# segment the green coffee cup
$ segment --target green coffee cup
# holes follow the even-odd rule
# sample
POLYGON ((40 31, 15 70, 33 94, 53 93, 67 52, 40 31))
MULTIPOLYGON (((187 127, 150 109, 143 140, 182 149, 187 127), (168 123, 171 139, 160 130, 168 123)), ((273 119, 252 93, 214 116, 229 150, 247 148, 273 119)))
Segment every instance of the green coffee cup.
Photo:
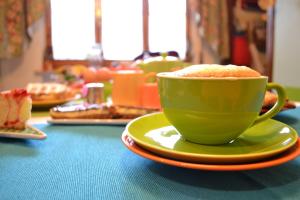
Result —
POLYGON ((169 121, 179 132, 186 140, 197 143, 204 144, 213 145, 229 143, 235 139, 247 129, 256 124, 266 120, 272 117, 278 113, 284 105, 286 97, 283 87, 275 83, 268 83, 268 78, 264 76, 257 77, 219 78, 191 77, 173 76, 171 71, 157 74, 161 104, 164 114, 169 121), (278 97, 277 103, 266 113, 260 116, 260 112, 262 107, 265 93, 267 89, 272 89, 276 90, 278 97))

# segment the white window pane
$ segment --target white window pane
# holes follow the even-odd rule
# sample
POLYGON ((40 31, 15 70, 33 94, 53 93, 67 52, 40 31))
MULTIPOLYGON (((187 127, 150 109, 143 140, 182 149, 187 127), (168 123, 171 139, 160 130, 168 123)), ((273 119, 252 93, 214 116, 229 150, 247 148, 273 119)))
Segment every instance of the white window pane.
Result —
POLYGON ((157 51, 161 52, 168 51, 177 51, 182 59, 185 57, 186 48, 186 0, 149 0, 149 45, 150 51, 156 52, 157 51))
POLYGON ((143 49, 143 29, 142 24, 143 20, 142 15, 142 0, 101 0, 102 18, 102 41, 103 55, 105 59, 114 60, 131 60, 141 53, 143 49))
POLYGON ((80 59, 86 59, 87 54, 95 43, 95 23, 94 0, 51 0, 51 4, 52 32, 52 39, 53 53, 54 59, 80 59))

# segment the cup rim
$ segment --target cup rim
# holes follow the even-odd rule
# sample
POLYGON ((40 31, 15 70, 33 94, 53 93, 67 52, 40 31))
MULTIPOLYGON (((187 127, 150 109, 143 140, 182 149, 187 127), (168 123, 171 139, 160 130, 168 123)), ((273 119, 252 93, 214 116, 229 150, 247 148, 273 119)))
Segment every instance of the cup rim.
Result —
POLYGON ((191 77, 177 76, 169 75, 173 73, 174 72, 162 72, 155 75, 159 78, 164 78, 177 79, 194 80, 245 80, 262 79, 268 79, 268 77, 262 75, 258 77, 191 77))

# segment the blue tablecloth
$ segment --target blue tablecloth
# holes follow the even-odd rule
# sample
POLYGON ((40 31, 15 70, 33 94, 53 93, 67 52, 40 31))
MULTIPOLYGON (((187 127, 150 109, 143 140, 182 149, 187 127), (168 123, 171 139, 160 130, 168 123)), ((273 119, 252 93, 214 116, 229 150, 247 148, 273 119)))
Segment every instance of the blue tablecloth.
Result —
MULTIPOLYGON (((174 167, 154 162, 141 157, 128 150, 123 144, 120 138, 125 126, 62 126, 42 124, 34 125, 48 134, 48 138, 44 141, 7 139, 0 138, 0 200, 27 199, 40 199, 44 200, 53 199, 171 199, 271 199, 300 199, 300 157, 294 160, 279 166, 260 170, 232 172, 218 172, 194 170, 174 167)), ((279 113, 275 118, 290 125, 300 132, 300 108, 279 113)))

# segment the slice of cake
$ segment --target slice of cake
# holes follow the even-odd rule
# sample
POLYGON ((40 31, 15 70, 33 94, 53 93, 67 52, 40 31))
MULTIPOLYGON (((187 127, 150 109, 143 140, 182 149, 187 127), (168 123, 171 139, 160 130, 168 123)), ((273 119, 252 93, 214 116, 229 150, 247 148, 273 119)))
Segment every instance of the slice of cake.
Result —
POLYGON ((27 91, 30 95, 33 101, 51 101, 55 100, 66 99, 70 93, 70 90, 66 85, 58 83, 29 83, 26 88, 27 91))
POLYGON ((26 125, 26 121, 31 117, 31 113, 32 103, 30 96, 25 89, 14 89, 10 91, 8 91, 0 92, 0 128, 25 129, 26 125))

